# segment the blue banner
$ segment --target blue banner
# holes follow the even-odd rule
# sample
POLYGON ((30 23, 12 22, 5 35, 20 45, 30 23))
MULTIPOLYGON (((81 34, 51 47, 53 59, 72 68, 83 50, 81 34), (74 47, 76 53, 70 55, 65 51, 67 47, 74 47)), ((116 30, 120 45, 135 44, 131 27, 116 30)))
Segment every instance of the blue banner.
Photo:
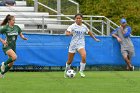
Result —
MULTIPOLYGON (((68 56, 68 48, 71 38, 71 36, 59 35, 54 35, 36 34, 25 34, 25 38, 26 37, 29 39, 26 41, 23 40, 19 37, 18 37, 16 49, 17 55, 18 57, 14 65, 27 65, 46 66, 65 66, 68 56)), ((120 50, 120 46, 116 39, 108 36, 108 37, 104 36, 100 36, 96 37, 98 38, 102 41, 100 42, 95 42, 90 36, 86 36, 86 49, 87 55, 86 62, 87 60, 87 65, 125 65, 125 63, 122 57, 120 50)), ((132 59, 132 64, 135 66, 140 66, 140 59, 139 55, 140 51, 140 37, 133 37, 131 38, 134 44, 135 50, 135 55, 132 59)), ((76 52, 72 65, 75 66, 79 66, 81 59, 80 55, 77 53, 76 52)), ((3 53, 2 48, 2 44, 0 44, 1 49, 0 50, 0 62, 7 60, 7 56, 3 53)))

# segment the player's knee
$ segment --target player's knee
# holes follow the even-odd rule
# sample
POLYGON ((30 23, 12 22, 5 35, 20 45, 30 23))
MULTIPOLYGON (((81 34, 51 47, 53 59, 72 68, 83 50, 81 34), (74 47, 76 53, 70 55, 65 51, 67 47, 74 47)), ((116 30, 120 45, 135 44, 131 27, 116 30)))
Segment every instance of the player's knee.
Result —
POLYGON ((13 55, 12 58, 13 62, 14 61, 17 59, 17 55, 13 55))
POLYGON ((123 56, 124 60, 128 60, 128 57, 127 56, 123 56))
POLYGON ((81 55, 82 59, 86 59, 86 54, 83 54, 81 55))

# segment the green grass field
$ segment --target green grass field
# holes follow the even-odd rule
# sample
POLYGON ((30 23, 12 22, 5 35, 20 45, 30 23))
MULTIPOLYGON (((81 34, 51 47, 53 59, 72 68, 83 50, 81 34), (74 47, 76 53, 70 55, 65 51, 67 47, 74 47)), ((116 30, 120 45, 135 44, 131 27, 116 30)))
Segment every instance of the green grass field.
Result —
POLYGON ((140 93, 140 72, 138 71, 131 72, 123 71, 87 71, 88 72, 85 72, 86 76, 85 78, 81 78, 79 74, 78 75, 77 73, 75 78, 63 78, 63 72, 8 72, 3 80, 1 77, 0 82, 0 93, 140 93))

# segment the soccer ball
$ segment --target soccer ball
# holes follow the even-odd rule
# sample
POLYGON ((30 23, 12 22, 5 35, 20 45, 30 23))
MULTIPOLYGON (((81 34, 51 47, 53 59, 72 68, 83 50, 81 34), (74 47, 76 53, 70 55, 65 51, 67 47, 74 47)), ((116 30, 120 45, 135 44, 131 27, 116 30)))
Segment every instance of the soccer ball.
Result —
POLYGON ((74 70, 71 69, 66 72, 67 77, 71 78, 75 77, 76 73, 74 70))

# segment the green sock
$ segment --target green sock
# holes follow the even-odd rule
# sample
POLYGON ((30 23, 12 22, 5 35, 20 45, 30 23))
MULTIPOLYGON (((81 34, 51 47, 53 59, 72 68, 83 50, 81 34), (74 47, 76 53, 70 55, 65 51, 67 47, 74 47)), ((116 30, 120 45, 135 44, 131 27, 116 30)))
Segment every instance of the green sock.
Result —
POLYGON ((6 66, 8 64, 14 61, 12 59, 10 56, 7 61, 5 61, 4 65, 6 66))
POLYGON ((5 71, 0 73, 3 74, 4 74, 8 71, 10 71, 8 70, 12 67, 10 67, 7 65, 6 64, 5 71))

